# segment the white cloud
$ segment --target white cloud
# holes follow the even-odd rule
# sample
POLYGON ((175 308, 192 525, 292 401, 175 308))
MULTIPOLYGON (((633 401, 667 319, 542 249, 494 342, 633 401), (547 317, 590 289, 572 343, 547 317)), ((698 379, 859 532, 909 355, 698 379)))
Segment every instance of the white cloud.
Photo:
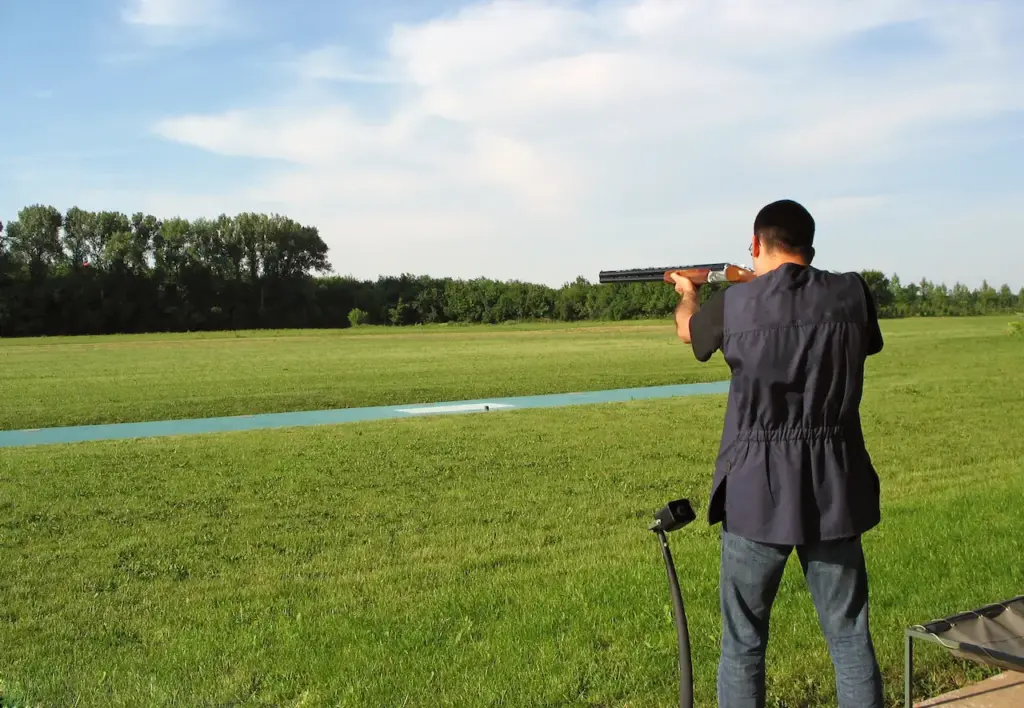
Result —
POLYGON ((344 104, 306 111, 302 109, 276 108, 261 110, 240 110, 214 116, 190 115, 158 123, 155 127, 156 132, 166 138, 227 155, 264 157, 311 165, 337 162, 353 151, 387 148, 386 130, 371 129, 358 123, 344 104))
POLYGON ((848 95, 816 99, 809 103, 822 118, 809 123, 801 123, 779 135, 777 141, 767 146, 766 154, 774 158, 837 164, 841 161, 879 161, 899 150, 901 138, 912 139, 916 128, 942 125, 958 121, 991 116, 1003 110, 1016 110, 1024 107, 1024 101, 1020 95, 1005 95, 1006 85, 1000 78, 980 78, 959 83, 953 78, 934 85, 905 86, 904 90, 888 89, 892 92, 881 101, 870 101, 870 90, 863 90, 864 101, 851 102, 848 95))
MULTIPOLYGON (((614 0, 593 6, 565 2, 494 0, 425 23, 394 26, 377 57, 358 56, 336 44, 308 51, 290 65, 307 90, 302 101, 285 95, 275 105, 242 107, 221 114, 173 116, 155 125, 157 135, 222 155, 269 158, 288 164, 269 166, 261 184, 222 195, 223 203, 275 208, 320 225, 339 269, 365 275, 406 270, 456 275, 471 273, 558 281, 623 261, 743 258, 752 214, 762 202, 784 196, 800 199, 825 219, 823 233, 838 231, 829 221, 873 213, 898 214, 899 201, 880 192, 873 179, 914 168, 913 158, 940 150, 948 127, 1024 108, 1023 52, 1011 29, 1021 16, 1014 2, 965 3, 941 0, 614 0), (930 41, 931 52, 892 59, 888 65, 836 59, 833 51, 867 31, 900 23, 916 26, 930 41), (351 81, 385 94, 386 114, 367 113, 364 103, 345 96, 351 81)), ((179 0, 178 12, 149 10, 162 23, 198 21, 179 0)), ((855 252, 824 243, 818 252, 839 259, 855 252)))
POLYGON ((322 80, 357 83, 400 83, 399 77, 388 74, 390 67, 378 63, 363 61, 341 46, 327 45, 306 52, 290 65, 300 78, 310 81, 322 80))
POLYGON ((153 28, 165 28, 178 29, 217 26, 227 22, 228 14, 228 0, 131 0, 122 10, 122 20, 131 25, 137 25, 153 28))

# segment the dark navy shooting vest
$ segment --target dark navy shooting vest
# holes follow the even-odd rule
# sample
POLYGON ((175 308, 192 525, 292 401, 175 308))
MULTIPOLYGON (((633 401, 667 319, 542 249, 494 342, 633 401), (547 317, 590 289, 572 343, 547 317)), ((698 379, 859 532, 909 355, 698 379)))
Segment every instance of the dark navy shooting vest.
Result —
POLYGON ((855 273, 838 274, 789 263, 750 282, 735 285, 724 291, 723 354, 732 372, 727 409, 709 507, 709 523, 723 522, 724 530, 755 541, 793 545, 860 535, 880 522, 879 480, 865 445, 859 412, 871 328, 878 326, 863 280, 855 273))

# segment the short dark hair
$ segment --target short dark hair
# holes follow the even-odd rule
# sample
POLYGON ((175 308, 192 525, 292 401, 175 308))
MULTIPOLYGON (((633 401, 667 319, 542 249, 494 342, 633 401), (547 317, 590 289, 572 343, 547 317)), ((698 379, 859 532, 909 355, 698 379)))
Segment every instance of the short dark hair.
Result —
POLYGON ((754 233, 769 250, 778 249, 788 253, 801 255, 809 261, 813 259, 814 251, 813 245, 815 229, 815 222, 808 210, 794 200, 784 199, 767 205, 760 210, 754 221, 754 233))

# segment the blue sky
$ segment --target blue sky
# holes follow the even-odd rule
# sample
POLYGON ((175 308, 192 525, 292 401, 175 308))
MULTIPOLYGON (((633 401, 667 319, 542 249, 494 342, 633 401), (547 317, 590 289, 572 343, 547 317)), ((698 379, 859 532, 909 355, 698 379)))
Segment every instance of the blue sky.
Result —
POLYGON ((878 268, 905 278, 1024 287, 1024 4, 1016 0, 499 0, 471 3, 427 0, 40 0, 5 4, 0 11, 0 79, 5 102, 0 118, 0 221, 30 202, 192 217, 250 210, 278 212, 319 227, 337 272, 366 277, 404 272, 522 279, 557 284, 604 269, 725 260, 744 262, 753 215, 763 203, 786 196, 805 203, 818 220, 819 266, 834 270, 878 268))

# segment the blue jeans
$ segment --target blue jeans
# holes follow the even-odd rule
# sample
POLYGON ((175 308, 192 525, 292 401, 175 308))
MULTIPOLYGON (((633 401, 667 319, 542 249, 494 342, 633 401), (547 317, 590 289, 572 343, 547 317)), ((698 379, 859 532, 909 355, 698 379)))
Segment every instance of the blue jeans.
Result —
MULTIPOLYGON (((765 680, 765 656, 769 631, 769 616, 789 557, 794 547, 757 543, 723 531, 721 543, 720 596, 723 632, 717 685, 719 708, 764 708, 766 703, 765 680)), ((868 580, 861 540, 857 538, 795 547, 801 564, 834 667, 839 708, 883 708, 881 677, 869 629, 868 580)))

